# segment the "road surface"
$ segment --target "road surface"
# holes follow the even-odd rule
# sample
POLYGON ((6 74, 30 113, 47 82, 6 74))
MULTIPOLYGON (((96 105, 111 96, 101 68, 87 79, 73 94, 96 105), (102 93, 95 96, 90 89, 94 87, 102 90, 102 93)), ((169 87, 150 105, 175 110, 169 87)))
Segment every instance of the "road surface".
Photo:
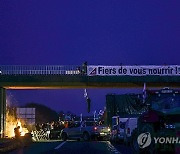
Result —
POLYGON ((39 142, 35 142, 30 145, 30 146, 18 149, 8 153, 11 154, 41 154, 39 153, 46 154, 130 154, 132 153, 129 147, 125 147, 124 145, 118 145, 120 144, 114 145, 113 145, 108 141, 92 141, 88 142, 78 141, 69 140, 67 141, 53 141, 39 142))

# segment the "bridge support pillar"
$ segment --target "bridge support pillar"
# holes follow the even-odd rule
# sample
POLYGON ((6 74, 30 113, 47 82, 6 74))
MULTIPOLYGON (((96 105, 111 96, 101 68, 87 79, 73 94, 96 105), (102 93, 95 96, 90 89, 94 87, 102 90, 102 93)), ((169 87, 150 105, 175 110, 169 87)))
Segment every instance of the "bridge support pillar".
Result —
POLYGON ((1 138, 5 137, 6 125, 6 90, 7 89, 0 87, 0 136, 1 138))

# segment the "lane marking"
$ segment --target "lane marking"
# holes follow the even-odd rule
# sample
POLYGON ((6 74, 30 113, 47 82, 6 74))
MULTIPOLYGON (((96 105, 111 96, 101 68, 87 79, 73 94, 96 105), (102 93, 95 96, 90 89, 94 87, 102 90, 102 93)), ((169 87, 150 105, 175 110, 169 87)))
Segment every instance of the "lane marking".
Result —
POLYGON ((107 141, 109 148, 110 151, 116 154, 122 154, 108 141, 107 141))
POLYGON ((63 142, 53 149, 55 149, 56 150, 62 147, 67 141, 65 141, 63 142))

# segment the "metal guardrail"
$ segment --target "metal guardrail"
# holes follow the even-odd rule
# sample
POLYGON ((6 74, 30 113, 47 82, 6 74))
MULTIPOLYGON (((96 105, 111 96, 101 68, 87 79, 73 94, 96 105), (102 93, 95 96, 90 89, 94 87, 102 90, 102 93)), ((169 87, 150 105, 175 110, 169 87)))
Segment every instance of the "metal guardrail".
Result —
POLYGON ((85 75, 86 73, 86 65, 85 67, 81 66, 70 66, 52 65, 39 65, 35 66, 31 65, 1 65, 0 68, 0 75, 85 75))

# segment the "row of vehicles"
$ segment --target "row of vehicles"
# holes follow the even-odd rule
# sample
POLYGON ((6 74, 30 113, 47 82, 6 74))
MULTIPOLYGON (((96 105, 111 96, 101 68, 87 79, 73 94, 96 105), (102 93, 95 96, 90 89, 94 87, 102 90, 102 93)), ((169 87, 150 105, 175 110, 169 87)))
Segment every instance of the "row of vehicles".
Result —
POLYGON ((76 121, 71 125, 67 128, 65 128, 61 131, 60 136, 64 141, 68 139, 74 139, 88 141, 92 139, 104 139, 109 140, 113 142, 123 142, 127 145, 130 145, 135 153, 151 153, 166 152, 168 151, 174 153, 178 153, 177 150, 179 150, 180 152, 180 148, 178 144, 158 144, 160 143, 155 144, 154 137, 176 137, 174 138, 180 137, 180 91, 174 89, 164 88, 160 90, 155 90, 147 91, 147 98, 145 102, 142 106, 146 106, 146 110, 140 114, 131 114, 124 116, 112 116, 112 124, 111 128, 105 125, 101 125, 96 121, 81 121, 83 122, 76 121), (138 142, 138 137, 143 133, 147 133, 151 134, 151 140, 152 138, 151 144, 144 148, 141 148, 138 142))
MULTIPOLYGON (((147 106, 147 111, 141 114, 137 115, 127 115, 126 117, 114 116, 112 118, 112 134, 110 139, 115 142, 117 141, 121 141, 127 144, 131 145, 132 149, 133 149, 134 153, 154 153, 165 152, 178 153, 180 152, 180 148, 179 144, 173 143, 174 144, 168 143, 170 144, 155 143, 154 137, 159 137, 163 138, 170 137, 174 137, 175 139, 180 138, 180 91, 167 88, 164 88, 160 90, 154 90, 148 91, 149 96, 148 97, 145 104, 143 104, 147 106), (138 142, 138 137, 143 133, 149 133, 151 136, 151 144, 146 147, 141 148, 138 142)), ((145 144, 147 140, 144 140, 144 144, 145 144)))

